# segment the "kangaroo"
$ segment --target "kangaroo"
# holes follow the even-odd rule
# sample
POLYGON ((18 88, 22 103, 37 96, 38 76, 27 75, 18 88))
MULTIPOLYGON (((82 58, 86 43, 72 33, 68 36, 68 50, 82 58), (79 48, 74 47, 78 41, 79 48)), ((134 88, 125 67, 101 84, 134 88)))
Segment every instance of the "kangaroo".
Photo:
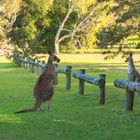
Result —
POLYGON ((33 108, 31 109, 27 109, 16 112, 15 113, 33 112, 37 112, 40 109, 41 105, 44 101, 48 101, 48 111, 50 111, 51 99, 54 93, 55 76, 55 68, 53 64, 53 61, 60 62, 60 59, 56 56, 52 54, 51 53, 50 51, 49 54, 48 62, 45 67, 44 71, 42 73, 39 77, 34 87, 33 92, 35 99, 36 100, 33 108))
POLYGON ((134 65, 132 54, 131 52, 129 55, 129 57, 124 61, 127 62, 128 62, 128 74, 130 74, 134 75, 134 79, 132 79, 136 82, 140 82, 140 75, 136 69, 134 65))

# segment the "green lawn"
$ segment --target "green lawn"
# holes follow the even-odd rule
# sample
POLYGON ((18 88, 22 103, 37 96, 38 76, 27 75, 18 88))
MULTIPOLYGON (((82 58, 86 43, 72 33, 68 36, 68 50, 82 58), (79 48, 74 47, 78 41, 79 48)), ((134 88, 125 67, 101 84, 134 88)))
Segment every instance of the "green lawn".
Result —
POLYGON ((72 86, 71 90, 65 90, 65 75, 59 74, 59 84, 55 88, 55 94, 52 101, 52 112, 46 112, 47 107, 47 103, 43 104, 41 112, 34 113, 14 114, 13 112, 32 107, 34 103, 34 99, 32 95, 32 90, 35 82, 38 76, 36 74, 32 74, 22 68, 18 67, 10 61, 3 61, 3 63, 0 63, 0 140, 140 140, 140 135, 139 131, 140 127, 140 96, 135 96, 134 111, 132 112, 125 112, 124 107, 125 94, 125 90, 116 88, 113 85, 113 81, 116 79, 127 79, 127 69, 126 65, 121 60, 117 63, 99 62, 75 62, 70 60, 71 57, 65 61, 60 62, 60 66, 63 67, 68 64, 72 65, 74 71, 80 68, 87 68, 86 73, 93 76, 97 77, 101 73, 106 74, 107 78, 106 95, 106 103, 103 107, 98 104, 98 87, 88 84, 86 84, 84 97, 77 94, 78 90, 78 80, 72 79, 72 86))

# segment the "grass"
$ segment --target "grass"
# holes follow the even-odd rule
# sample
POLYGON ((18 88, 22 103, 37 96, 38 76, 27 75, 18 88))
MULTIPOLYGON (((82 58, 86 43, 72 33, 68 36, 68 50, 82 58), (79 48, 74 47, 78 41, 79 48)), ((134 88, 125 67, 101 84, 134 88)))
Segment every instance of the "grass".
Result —
MULTIPOLYGON (((68 55, 66 60, 64 55, 60 55, 62 60, 59 66, 63 67, 68 64, 73 65, 73 69, 74 71, 82 67, 87 68, 86 73, 93 76, 98 77, 99 73, 104 73, 107 75, 106 98, 106 102, 105 106, 100 106, 98 103, 98 87, 88 84, 86 84, 84 97, 77 94, 78 90, 78 80, 72 79, 72 86, 71 90, 64 90, 65 82, 65 76, 59 73, 59 85, 55 87, 55 94, 52 101, 52 112, 46 112, 47 107, 47 103, 43 104, 41 112, 34 113, 16 114, 12 113, 14 112, 23 109, 32 107, 34 103, 34 100, 32 96, 32 89, 36 80, 38 76, 34 74, 28 72, 22 68, 18 67, 13 63, 5 59, 2 59, 0 65, 0 140, 139 140, 140 136, 139 130, 140 122, 140 100, 139 95, 135 97, 134 108, 134 112, 125 112, 124 110, 125 90, 120 89, 113 87, 113 81, 116 79, 126 79, 127 77, 126 69, 127 69, 126 65, 123 60, 116 62, 107 62, 101 61, 93 62, 91 61, 97 59, 97 57, 93 57, 86 55, 88 58, 86 63, 83 58, 83 55, 75 56, 75 61, 71 61, 72 57, 74 60, 74 55, 68 55)), ((101 59, 101 55, 99 58, 101 59)))

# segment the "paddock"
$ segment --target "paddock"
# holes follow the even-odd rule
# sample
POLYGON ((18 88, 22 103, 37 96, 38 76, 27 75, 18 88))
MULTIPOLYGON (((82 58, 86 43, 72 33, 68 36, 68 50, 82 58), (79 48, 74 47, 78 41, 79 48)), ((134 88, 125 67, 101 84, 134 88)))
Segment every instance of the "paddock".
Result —
POLYGON ((121 140, 125 139, 130 140, 135 139, 139 139, 139 133, 136 132, 139 130, 140 120, 140 109, 140 100, 139 96, 135 96, 134 108, 133 112, 128 112, 124 111, 125 90, 118 88, 114 87, 113 82, 116 79, 127 79, 127 65, 122 63, 116 63, 110 64, 106 63, 82 63, 78 62, 72 64, 70 60, 66 63, 62 61, 58 68, 66 68, 67 65, 72 65, 72 71, 80 72, 78 71, 82 68, 86 68, 86 74, 95 77, 99 77, 100 73, 106 74, 106 103, 102 106, 97 103, 99 97, 98 93, 99 89, 97 86, 87 83, 85 83, 85 91, 83 96, 77 94, 78 92, 78 80, 72 77, 71 87, 70 91, 65 89, 66 75, 58 73, 58 84, 55 88, 55 92, 54 97, 52 100, 52 112, 46 112, 47 104, 43 104, 41 112, 18 115, 13 114, 16 110, 20 110, 22 108, 26 108, 31 107, 34 102, 34 99, 32 95, 32 89, 36 80, 39 76, 37 74, 29 72, 28 70, 18 66, 10 61, 11 62, 4 62, 0 63, 0 86, 1 84, 0 93, 0 138, 4 139, 8 139, 12 138, 15 140, 22 139, 20 140, 29 139, 38 140, 39 138, 43 139, 47 138, 51 140, 61 137, 61 139, 74 140, 97 139, 104 140, 110 138, 114 139, 118 138, 121 140))

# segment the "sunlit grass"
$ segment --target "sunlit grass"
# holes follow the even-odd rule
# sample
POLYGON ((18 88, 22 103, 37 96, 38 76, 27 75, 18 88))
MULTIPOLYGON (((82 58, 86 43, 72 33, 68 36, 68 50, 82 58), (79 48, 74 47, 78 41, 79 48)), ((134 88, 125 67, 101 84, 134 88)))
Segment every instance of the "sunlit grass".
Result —
MULTIPOLYGON (((59 73, 59 84, 55 88, 55 93, 52 102, 52 112, 46 112, 47 107, 47 103, 44 103, 42 107, 42 111, 36 113, 14 114, 14 112, 22 109, 31 108, 34 103, 34 99, 32 95, 33 87, 38 76, 36 74, 32 74, 22 68, 16 66, 15 64, 7 62, 0 64, 0 140, 139 140, 140 136, 139 130, 140 122, 140 96, 135 96, 134 108, 134 112, 125 112, 124 106, 125 96, 125 90, 117 88, 113 86, 113 81, 116 79, 127 79, 127 64, 124 64, 124 60, 120 60, 120 62, 112 64, 102 61, 102 63, 97 62, 91 63, 90 56, 86 63, 81 60, 81 62, 71 62, 71 58, 69 54, 69 60, 67 60, 60 55, 62 60, 59 65, 60 67, 64 67, 69 64, 73 64, 73 71, 78 71, 81 67, 86 69, 86 73, 95 77, 98 77, 100 73, 106 74, 106 103, 104 106, 100 106, 98 103, 99 94, 98 96, 98 88, 99 87, 85 83, 85 92, 84 96, 78 96, 78 80, 72 78, 72 85, 71 90, 65 90, 65 75, 59 73)), ((78 54, 77 59, 80 58, 78 54)))
POLYGON ((2 123, 6 123, 4 122, 9 123, 15 123, 13 124, 18 123, 23 123, 22 119, 20 117, 16 116, 13 114, 9 115, 11 114, 0 114, 0 122, 2 123))
MULTIPOLYGON (((77 62, 84 63, 102 63, 109 64, 112 63, 110 64, 122 63, 123 65, 125 58, 122 58, 121 54, 120 56, 119 54, 116 58, 115 56, 115 59, 104 60, 105 56, 106 55, 96 54, 59 54, 58 56, 61 60, 62 63, 66 63, 64 62, 71 63, 77 63, 75 62, 79 63, 77 62)), ((140 61, 140 54, 134 54, 134 56, 133 56, 135 61, 140 61)), ((42 59, 47 61, 48 56, 47 54, 45 55, 39 54, 41 55, 36 55, 39 56, 45 56, 43 57, 42 58, 42 59)))
POLYGON ((2 57, 0 54, 0 63, 10 63, 12 61, 5 56, 3 54, 2 57))

